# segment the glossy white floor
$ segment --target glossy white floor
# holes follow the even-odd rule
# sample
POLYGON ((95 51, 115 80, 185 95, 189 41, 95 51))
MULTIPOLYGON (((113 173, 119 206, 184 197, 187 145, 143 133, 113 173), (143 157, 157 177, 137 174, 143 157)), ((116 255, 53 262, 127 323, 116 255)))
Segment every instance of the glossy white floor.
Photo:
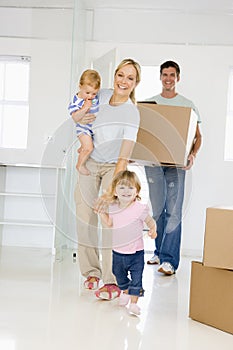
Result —
POLYGON ((144 279, 145 297, 140 302, 142 313, 140 317, 130 316, 125 308, 120 308, 115 300, 110 302, 97 300, 91 291, 84 290, 82 286, 83 280, 80 276, 77 262, 73 262, 71 251, 66 253, 63 261, 54 261, 53 257, 45 250, 17 248, 1 248, 0 254, 0 350, 63 350, 72 349, 83 350, 97 349, 106 350, 113 349, 122 350, 126 349, 131 350, 167 349, 180 350, 220 350, 233 350, 233 336, 189 319, 188 314, 189 301, 190 263, 192 259, 182 257, 181 265, 176 275, 169 277, 163 276, 157 272, 157 267, 145 265, 144 279))

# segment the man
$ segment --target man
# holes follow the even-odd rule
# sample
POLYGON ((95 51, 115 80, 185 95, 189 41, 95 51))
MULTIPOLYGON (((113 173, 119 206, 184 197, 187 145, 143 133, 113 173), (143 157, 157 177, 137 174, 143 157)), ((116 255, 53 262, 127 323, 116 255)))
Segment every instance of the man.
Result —
POLYGON ((191 107, 196 113, 198 117, 196 132, 192 149, 188 158, 188 165, 184 168, 180 168, 173 166, 156 166, 152 167, 146 166, 145 170, 149 188, 150 199, 154 218, 157 223, 157 231, 158 235, 155 241, 156 248, 152 257, 147 263, 152 265, 160 263, 158 271, 166 275, 173 275, 179 266, 182 222, 182 209, 184 197, 185 175, 186 171, 192 167, 198 151, 201 145, 202 136, 199 128, 200 118, 198 110, 191 101, 176 92, 176 85, 180 78, 180 67, 176 62, 170 61, 166 61, 160 67, 160 78, 162 85, 162 93, 156 96, 151 97, 146 101, 154 101, 159 104, 176 106, 191 107))

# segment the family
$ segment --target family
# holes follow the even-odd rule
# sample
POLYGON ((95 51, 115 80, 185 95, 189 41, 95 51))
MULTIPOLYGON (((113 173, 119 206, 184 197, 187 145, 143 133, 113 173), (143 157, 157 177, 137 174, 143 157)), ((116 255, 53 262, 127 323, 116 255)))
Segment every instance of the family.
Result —
POLYGON ((180 79, 180 67, 175 61, 166 61, 160 67, 160 78, 162 85, 162 93, 147 99, 160 104, 176 106, 190 107, 196 112, 198 119, 193 146, 188 159, 188 165, 184 169, 173 166, 145 166, 145 172, 149 188, 149 193, 153 216, 150 215, 148 205, 140 203, 140 193, 141 185, 136 173, 127 169, 134 145, 136 141, 140 122, 140 116, 135 97, 135 90, 141 79, 141 69, 139 63, 130 58, 122 60, 116 69, 114 75, 113 89, 101 89, 101 77, 95 70, 89 69, 83 72, 79 81, 78 91, 69 105, 69 113, 76 124, 77 136, 80 142, 77 165, 78 179, 75 190, 78 242, 78 260, 81 273, 85 278, 84 287, 90 290, 94 290, 97 298, 109 300, 119 297, 119 305, 128 307, 129 312, 136 315, 140 315, 140 309, 137 303, 139 297, 144 295, 142 279, 144 266, 143 228, 146 224, 149 237, 155 240, 155 248, 154 255, 146 262, 151 265, 158 264, 158 272, 168 276, 174 274, 178 268, 180 259, 180 249, 182 222, 182 208, 184 196, 185 180, 185 172, 191 168, 200 147, 202 138, 199 126, 201 121, 198 110, 192 102, 176 92, 176 85, 180 79))

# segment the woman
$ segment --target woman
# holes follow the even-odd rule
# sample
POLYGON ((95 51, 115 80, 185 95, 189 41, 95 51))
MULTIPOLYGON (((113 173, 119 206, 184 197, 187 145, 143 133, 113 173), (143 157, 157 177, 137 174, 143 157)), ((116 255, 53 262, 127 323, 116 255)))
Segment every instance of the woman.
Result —
MULTIPOLYGON (((82 274, 86 279, 83 285, 88 289, 97 289, 101 278, 104 285, 96 291, 95 295, 99 298, 110 300, 120 296, 120 290, 116 284, 115 277, 112 272, 112 253, 111 230, 107 228, 103 228, 101 237, 98 227, 98 217, 94 212, 95 201, 99 196, 100 189, 104 192, 109 186, 114 175, 120 171, 127 169, 127 165, 137 138, 137 134, 140 120, 139 112, 135 104, 135 89, 140 81, 140 67, 138 63, 131 59, 124 59, 115 70, 114 79, 114 89, 101 89, 98 95, 100 104, 98 115, 93 123, 94 141, 94 149, 86 164, 90 174, 89 176, 80 174, 75 191, 78 239, 78 256, 80 269, 82 274)), ((83 117, 82 124, 90 123, 95 119, 91 115, 83 117)), ((97 205, 102 205, 104 201, 99 201, 97 205)))

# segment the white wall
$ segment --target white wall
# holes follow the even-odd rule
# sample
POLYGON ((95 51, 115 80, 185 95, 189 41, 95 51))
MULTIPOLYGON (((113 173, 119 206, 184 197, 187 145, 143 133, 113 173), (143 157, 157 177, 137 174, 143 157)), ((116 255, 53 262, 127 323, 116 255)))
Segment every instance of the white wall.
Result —
POLYGON ((113 48, 117 49, 117 62, 126 57, 131 57, 139 61, 141 65, 159 65, 166 60, 173 59, 181 65, 181 80, 178 85, 178 91, 194 101, 199 109, 202 120, 201 130, 203 135, 203 145, 192 170, 187 173, 186 194, 184 209, 184 219, 182 247, 182 254, 195 254, 202 255, 205 224, 205 212, 207 207, 220 204, 225 205, 232 205, 233 199, 233 188, 232 184, 233 172, 233 162, 224 162, 224 153, 227 92, 229 67, 233 65, 233 37, 229 35, 233 30, 233 16, 199 14, 193 15, 185 14, 170 14, 147 11, 109 9, 94 11, 92 25, 86 46, 86 64, 89 65, 94 60, 113 48))
MULTIPOLYGON (((57 129, 68 117, 67 108, 70 97, 70 83, 72 47, 73 11, 66 9, 62 10, 34 9, 0 8, 0 54, 5 55, 23 55, 31 57, 30 90, 29 105, 30 109, 28 139, 28 146, 26 150, 8 150, 0 149, 0 158, 2 162, 40 164, 47 146, 45 142, 46 138, 55 134, 57 129)), ((69 138, 65 133, 60 143, 60 147, 57 152, 55 159, 51 159, 52 164, 60 164, 63 158, 63 150, 67 145, 69 138)))
MULTIPOLYGON (((29 128, 30 148, 22 154, 14 151, 8 153, 0 151, 0 161, 12 159, 32 163, 40 160, 44 150, 44 135, 54 133, 67 116, 67 105, 75 87, 80 71, 90 65, 92 61, 109 51, 116 48, 117 62, 126 57, 133 57, 143 65, 159 65, 164 61, 170 59, 177 60, 181 67, 181 80, 178 86, 178 91, 193 100, 200 110, 202 122, 203 145, 193 170, 188 173, 187 179, 182 250, 186 254, 202 254, 206 208, 218 204, 232 205, 233 191, 232 181, 233 175, 233 163, 224 162, 223 158, 226 112, 226 104, 229 66, 233 66, 233 36, 229 34, 233 32, 233 16, 199 14, 193 15, 136 10, 106 9, 85 12, 77 7, 76 24, 72 33, 72 23, 73 15, 71 10, 19 9, 8 9, 0 8, 0 54, 28 55, 32 57, 32 65, 30 103, 31 107, 29 128), (75 42, 72 46, 72 34, 75 42)), ((69 203, 72 199, 72 185, 67 187, 69 203)), ((65 137, 72 128, 71 124, 67 129, 65 137)))
MULTIPOLYGON (((70 101, 71 91, 73 36, 73 9, 44 9, 4 8, 0 7, 0 55, 23 55, 31 57, 30 92, 29 104, 30 110, 29 123, 28 146, 26 150, 12 150, 0 149, 0 162, 7 163, 16 163, 61 165, 65 158, 64 149, 68 148, 73 139, 73 122, 69 117, 67 108, 70 101), (48 136, 54 136, 53 143, 46 144, 45 141, 48 136)), ((22 233, 18 232, 16 227, 4 225, 2 241, 4 245, 26 246, 37 247, 51 246, 51 234, 40 228, 38 234, 46 237, 42 243, 37 234, 25 234, 26 229, 19 228, 22 233)), ((70 219, 73 214, 68 207, 67 212, 63 212, 64 218, 65 234, 70 231, 68 227, 70 219)), ((70 197, 70 178, 65 178, 63 186, 70 197)), ((30 187, 29 181, 33 181, 33 172, 30 180, 24 178, 24 183, 30 187)), ((22 217, 28 214, 22 208, 22 217)), ((11 187, 1 190, 13 191, 11 187)), ((73 224, 72 231, 75 237, 75 229, 73 224)), ((16 214, 20 216, 20 209, 16 214)), ((26 231, 30 233, 30 227, 26 231)), ((5 216, 7 215, 5 205, 5 216)))

